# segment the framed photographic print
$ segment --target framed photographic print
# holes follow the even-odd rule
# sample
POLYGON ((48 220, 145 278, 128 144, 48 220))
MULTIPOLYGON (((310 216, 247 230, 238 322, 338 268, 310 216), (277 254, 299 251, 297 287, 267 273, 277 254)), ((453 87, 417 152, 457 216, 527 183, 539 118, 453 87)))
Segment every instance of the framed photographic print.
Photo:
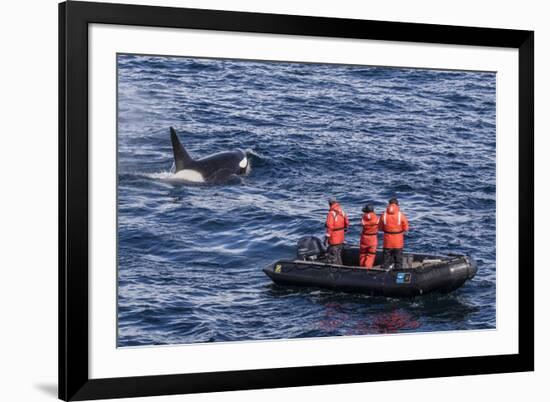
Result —
POLYGON ((534 370, 533 260, 534 32, 526 31, 68 1, 59 5, 60 248, 59 257, 59 398, 77 400, 524 371, 534 370))

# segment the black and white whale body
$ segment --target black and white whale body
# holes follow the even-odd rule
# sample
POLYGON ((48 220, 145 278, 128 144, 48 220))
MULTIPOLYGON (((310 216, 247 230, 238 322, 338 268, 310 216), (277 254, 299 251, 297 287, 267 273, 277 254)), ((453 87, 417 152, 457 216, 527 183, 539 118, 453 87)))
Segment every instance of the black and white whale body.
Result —
POLYGON ((173 149, 175 164, 175 169, 174 178, 196 183, 207 182, 222 182, 230 179, 233 177, 247 174, 250 168, 248 159, 246 155, 242 150, 238 150, 218 153, 196 160, 191 157, 182 144, 179 139, 174 128, 170 127, 171 140, 173 149))

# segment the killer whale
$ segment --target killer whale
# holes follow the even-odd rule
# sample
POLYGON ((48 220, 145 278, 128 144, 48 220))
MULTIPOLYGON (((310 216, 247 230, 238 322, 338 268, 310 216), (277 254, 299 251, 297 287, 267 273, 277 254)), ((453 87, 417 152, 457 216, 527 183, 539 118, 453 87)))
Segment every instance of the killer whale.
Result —
POLYGON ((175 165, 174 177, 180 179, 192 182, 218 182, 227 180, 232 177, 247 174, 250 168, 248 159, 245 153, 241 150, 227 151, 214 154, 196 160, 192 158, 180 141, 174 128, 170 126, 170 133, 175 165))

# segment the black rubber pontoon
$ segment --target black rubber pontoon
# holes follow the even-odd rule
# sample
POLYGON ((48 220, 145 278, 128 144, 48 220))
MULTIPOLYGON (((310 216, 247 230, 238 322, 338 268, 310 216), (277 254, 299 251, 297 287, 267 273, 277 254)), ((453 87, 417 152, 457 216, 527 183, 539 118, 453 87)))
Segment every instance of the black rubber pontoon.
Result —
POLYGON ((476 263, 469 257, 464 255, 450 255, 446 256, 415 253, 403 253, 403 268, 386 270, 381 267, 382 259, 382 252, 378 250, 375 261, 375 266, 369 270, 358 266, 359 256, 359 247, 345 245, 342 253, 343 265, 335 265, 326 262, 325 251, 320 240, 315 237, 307 237, 299 240, 296 259, 283 259, 273 263, 262 270, 277 284, 297 286, 317 287, 341 291, 396 297, 403 297, 421 295, 433 292, 446 293, 453 291, 462 286, 468 279, 472 279, 477 271, 476 263))

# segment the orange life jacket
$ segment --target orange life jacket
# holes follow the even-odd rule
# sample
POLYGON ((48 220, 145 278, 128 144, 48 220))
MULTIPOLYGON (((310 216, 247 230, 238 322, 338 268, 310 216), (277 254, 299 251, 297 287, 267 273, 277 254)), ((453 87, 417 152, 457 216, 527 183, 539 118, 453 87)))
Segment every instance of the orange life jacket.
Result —
POLYGON ((379 223, 379 219, 377 215, 373 212, 368 212, 363 215, 361 222, 363 227, 360 240, 360 247, 362 248, 365 246, 377 246, 377 236, 379 223))
POLYGON ((334 203, 331 207, 327 215, 326 222, 326 234, 328 241, 330 245, 336 245, 344 243, 344 232, 349 226, 349 220, 347 216, 338 203, 334 203))
POLYGON ((396 204, 389 204, 386 210, 380 218, 379 229, 384 232, 384 248, 404 248, 404 232, 409 229, 409 224, 407 218, 404 213, 401 212, 399 206, 396 204))

